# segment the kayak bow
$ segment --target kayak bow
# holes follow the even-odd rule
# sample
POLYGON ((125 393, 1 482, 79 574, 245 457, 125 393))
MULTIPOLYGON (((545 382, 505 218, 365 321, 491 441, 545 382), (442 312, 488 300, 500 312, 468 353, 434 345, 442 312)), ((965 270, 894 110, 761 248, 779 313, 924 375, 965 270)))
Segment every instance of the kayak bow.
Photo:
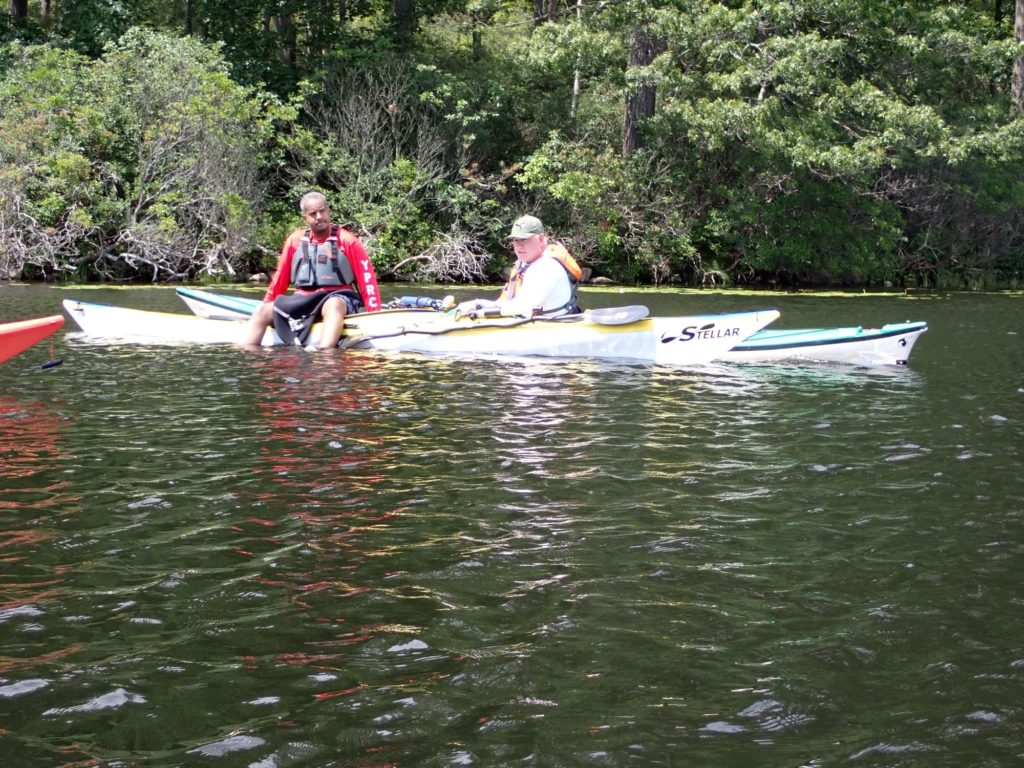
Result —
POLYGON ((4 362, 54 334, 63 326, 65 320, 62 315, 53 315, 39 318, 0 324, 0 363, 4 362))

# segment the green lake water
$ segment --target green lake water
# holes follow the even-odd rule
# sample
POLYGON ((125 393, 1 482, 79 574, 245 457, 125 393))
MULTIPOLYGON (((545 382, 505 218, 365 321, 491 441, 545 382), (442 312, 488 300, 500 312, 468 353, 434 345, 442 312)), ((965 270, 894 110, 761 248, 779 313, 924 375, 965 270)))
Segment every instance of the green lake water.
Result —
MULTIPOLYGON (((906 368, 875 370, 830 366, 715 366, 687 369, 592 361, 456 360, 418 355, 109 345, 83 339, 72 327, 0 367, 0 766, 198 766, 268 768, 299 766, 737 766, 1015 766, 1024 764, 1024 301, 1021 295, 823 296, 583 292, 587 306, 645 303, 658 315, 778 308, 781 327, 929 322, 906 368), (43 370, 52 353, 64 365, 43 370)), ((185 312, 171 289, 82 290, 0 285, 0 321, 58 313, 62 297, 185 312)))

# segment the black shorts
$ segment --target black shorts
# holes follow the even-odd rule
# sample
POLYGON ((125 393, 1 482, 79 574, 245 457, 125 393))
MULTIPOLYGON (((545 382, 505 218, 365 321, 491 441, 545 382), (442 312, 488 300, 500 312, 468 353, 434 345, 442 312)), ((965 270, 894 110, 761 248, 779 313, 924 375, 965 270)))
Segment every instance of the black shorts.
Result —
POLYGON ((274 302, 274 326, 277 333, 286 344, 298 343, 305 346, 313 324, 320 319, 322 306, 328 299, 335 296, 340 298, 346 303, 346 315, 355 314, 363 309, 362 301, 352 290, 343 290, 308 293, 297 293, 277 297, 274 302))

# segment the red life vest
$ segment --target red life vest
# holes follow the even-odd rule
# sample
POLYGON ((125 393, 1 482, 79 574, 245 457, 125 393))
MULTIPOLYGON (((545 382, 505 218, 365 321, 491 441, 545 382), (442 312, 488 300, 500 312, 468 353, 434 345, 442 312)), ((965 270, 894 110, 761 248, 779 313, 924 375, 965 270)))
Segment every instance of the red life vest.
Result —
POLYGON ((338 225, 332 225, 330 233, 326 241, 321 243, 311 243, 311 230, 307 227, 293 257, 290 281, 296 288, 305 290, 328 287, 349 288, 357 289, 355 273, 346 254, 341 251, 338 244, 338 225))

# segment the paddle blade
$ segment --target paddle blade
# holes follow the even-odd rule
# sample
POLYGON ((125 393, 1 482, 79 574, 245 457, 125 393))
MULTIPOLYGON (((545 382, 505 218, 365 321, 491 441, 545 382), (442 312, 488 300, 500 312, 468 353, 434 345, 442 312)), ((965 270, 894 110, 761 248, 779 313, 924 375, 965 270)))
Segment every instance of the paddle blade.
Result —
POLYGON ((582 315, 584 319, 603 325, 621 325, 639 321, 649 317, 649 309, 642 305, 631 305, 621 307, 601 308, 583 311, 582 315))

